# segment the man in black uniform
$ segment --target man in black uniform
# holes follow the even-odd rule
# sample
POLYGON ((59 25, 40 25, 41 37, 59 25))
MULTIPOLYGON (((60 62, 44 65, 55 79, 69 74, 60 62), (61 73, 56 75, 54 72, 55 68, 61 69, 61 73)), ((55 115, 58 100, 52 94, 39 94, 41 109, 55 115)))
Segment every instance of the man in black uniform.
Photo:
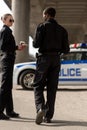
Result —
POLYGON ((41 24, 38 25, 35 35, 33 43, 33 45, 35 48, 39 48, 37 56, 37 63, 35 77, 33 86, 34 86, 35 103, 37 112, 36 120, 36 124, 40 124, 43 120, 43 116, 44 118, 44 122, 49 123, 50 123, 53 116, 54 112, 55 101, 57 88, 58 84, 58 80, 60 68, 60 54, 63 53, 67 53, 69 52, 68 35, 66 30, 55 21, 57 20, 54 19, 56 12, 54 8, 48 7, 50 8, 46 8, 43 12, 43 17, 45 21, 41 24), (44 93, 43 95, 44 88, 46 85, 47 93, 47 99, 45 102, 44 93))
POLYGON ((18 50, 22 50, 24 47, 22 45, 16 46, 15 40, 13 34, 12 35, 12 30, 10 28, 13 24, 14 21, 12 15, 10 14, 6 14, 0 19, 2 20, 4 24, 3 27, 0 32, 0 73, 1 77, 0 86, 1 84, 0 91, 0 119, 6 119, 6 120, 10 118, 8 117, 18 117, 19 115, 18 113, 14 112, 13 103, 12 93, 13 81, 12 82, 13 76, 13 69, 15 58, 15 53, 16 55, 15 51, 18 50), (6 108, 6 115, 3 113, 5 108, 6 108))

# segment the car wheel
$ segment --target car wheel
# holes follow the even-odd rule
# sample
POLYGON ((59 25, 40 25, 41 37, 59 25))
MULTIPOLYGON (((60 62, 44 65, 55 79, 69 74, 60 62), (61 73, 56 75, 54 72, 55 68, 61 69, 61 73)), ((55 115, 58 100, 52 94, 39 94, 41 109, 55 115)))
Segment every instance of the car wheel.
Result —
POLYGON ((32 90, 33 88, 31 85, 33 82, 35 75, 35 70, 30 70, 32 69, 28 70, 27 70, 23 72, 20 76, 19 80, 20 84, 21 85, 23 89, 32 90))

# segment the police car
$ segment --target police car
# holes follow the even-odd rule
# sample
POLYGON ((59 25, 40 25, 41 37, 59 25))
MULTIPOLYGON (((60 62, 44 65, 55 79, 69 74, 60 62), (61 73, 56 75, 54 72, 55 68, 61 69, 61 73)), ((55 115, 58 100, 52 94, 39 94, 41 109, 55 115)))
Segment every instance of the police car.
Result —
MULTIPOLYGON (((76 44, 71 44, 70 47, 70 52, 67 54, 65 54, 61 55, 61 69, 59 75, 59 85, 83 85, 87 84, 87 43, 74 43, 76 44)), ((15 64, 14 67, 14 78, 13 78, 15 83, 20 85, 25 89, 32 89, 31 84, 33 83, 34 75, 35 77, 36 62, 25 62, 27 63, 23 63, 15 64)))

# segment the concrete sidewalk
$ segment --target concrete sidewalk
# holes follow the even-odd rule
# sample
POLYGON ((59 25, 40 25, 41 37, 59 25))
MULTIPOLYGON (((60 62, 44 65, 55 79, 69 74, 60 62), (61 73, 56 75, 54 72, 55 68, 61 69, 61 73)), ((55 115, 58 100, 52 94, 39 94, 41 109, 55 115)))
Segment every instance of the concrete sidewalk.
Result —
MULTIPOLYGON (((57 91, 56 103, 55 112, 52 123, 49 124, 43 123, 40 125, 36 125, 35 122, 36 113, 35 109, 34 100, 34 96, 33 91, 27 91, 23 90, 19 87, 20 88, 15 87, 13 90, 14 102, 15 111, 20 113, 20 118, 11 118, 10 121, 4 121, 0 120, 0 130, 87 130, 87 91, 86 86, 81 87, 77 89, 74 87, 75 89, 67 89, 61 86, 58 92, 57 91)), ((69 86, 67 87, 69 88, 69 86)))

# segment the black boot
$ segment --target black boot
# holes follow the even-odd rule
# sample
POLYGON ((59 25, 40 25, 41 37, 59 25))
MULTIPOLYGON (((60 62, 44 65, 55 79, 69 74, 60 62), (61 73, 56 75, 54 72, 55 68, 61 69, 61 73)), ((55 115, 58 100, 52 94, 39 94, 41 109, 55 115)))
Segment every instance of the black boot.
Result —
POLYGON ((0 120, 9 120, 9 116, 5 115, 4 113, 0 113, 0 120))
POLYGON ((8 112, 7 115, 7 116, 15 118, 19 117, 19 114, 13 111, 12 112, 8 112))

